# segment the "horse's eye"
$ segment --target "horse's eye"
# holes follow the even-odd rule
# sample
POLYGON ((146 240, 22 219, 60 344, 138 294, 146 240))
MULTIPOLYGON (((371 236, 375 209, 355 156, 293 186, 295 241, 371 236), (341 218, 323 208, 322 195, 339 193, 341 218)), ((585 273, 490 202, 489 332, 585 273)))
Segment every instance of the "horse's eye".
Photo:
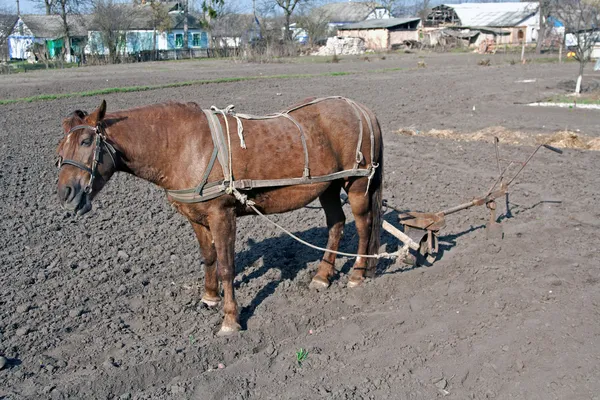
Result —
POLYGON ((81 144, 83 146, 89 147, 90 146, 92 142, 92 138, 90 137, 91 138, 87 138, 82 141, 81 144))

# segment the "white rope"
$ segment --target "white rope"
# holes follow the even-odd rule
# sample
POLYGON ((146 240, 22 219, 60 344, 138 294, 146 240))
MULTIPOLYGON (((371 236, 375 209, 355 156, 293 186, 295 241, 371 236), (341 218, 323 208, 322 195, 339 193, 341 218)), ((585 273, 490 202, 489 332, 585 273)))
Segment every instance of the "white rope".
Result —
POLYGON ((305 241, 270 219, 258 210, 255 206, 253 201, 249 200, 246 195, 241 194, 238 190, 234 189, 233 193, 237 200, 253 209, 257 214, 271 224, 297 241, 311 248, 322 251, 338 255, 350 257, 358 257, 379 259, 383 258, 394 259, 401 256, 401 253, 407 253, 408 251, 407 245, 403 247, 396 252, 390 253, 385 252, 373 255, 366 255, 336 251, 314 245, 305 241))

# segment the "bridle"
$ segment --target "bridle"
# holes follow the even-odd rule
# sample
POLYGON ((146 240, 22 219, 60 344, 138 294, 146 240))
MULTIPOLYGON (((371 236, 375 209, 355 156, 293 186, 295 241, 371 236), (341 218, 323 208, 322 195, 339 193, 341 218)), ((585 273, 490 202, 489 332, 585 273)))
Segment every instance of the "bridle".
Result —
POLYGON ((105 131, 102 125, 99 123, 94 127, 83 124, 72 127, 66 134, 66 136, 79 129, 89 129, 93 131, 95 136, 95 148, 91 168, 84 164, 70 159, 64 159, 60 156, 58 157, 57 164, 59 170, 65 165, 72 165, 90 174, 89 180, 84 190, 86 194, 91 194, 93 184, 98 172, 98 166, 103 146, 105 148, 112 161, 113 165, 116 167, 114 155, 116 152, 115 148, 108 142, 105 131))

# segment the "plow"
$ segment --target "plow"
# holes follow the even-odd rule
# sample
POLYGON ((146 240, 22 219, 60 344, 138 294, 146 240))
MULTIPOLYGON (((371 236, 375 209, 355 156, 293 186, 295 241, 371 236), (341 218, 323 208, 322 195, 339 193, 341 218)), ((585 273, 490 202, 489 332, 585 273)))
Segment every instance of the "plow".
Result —
POLYGON ((485 194, 472 200, 438 212, 407 212, 385 201, 383 207, 396 211, 398 215, 398 223, 401 229, 384 220, 382 228, 387 232, 401 241, 403 245, 397 254, 406 254, 402 261, 407 264, 417 266, 431 266, 439 257, 439 238, 440 232, 446 225, 446 216, 478 206, 485 206, 489 212, 489 217, 486 227, 487 238, 502 238, 503 234, 502 225, 498 223, 496 199, 504 198, 506 205, 506 215, 510 216, 509 199, 509 187, 518 177, 538 151, 542 148, 561 154, 562 150, 546 144, 540 144, 534 150, 524 161, 509 160, 500 158, 498 146, 500 140, 495 136, 494 141, 498 174, 493 184, 485 194), (500 165, 505 162, 504 168, 500 165))

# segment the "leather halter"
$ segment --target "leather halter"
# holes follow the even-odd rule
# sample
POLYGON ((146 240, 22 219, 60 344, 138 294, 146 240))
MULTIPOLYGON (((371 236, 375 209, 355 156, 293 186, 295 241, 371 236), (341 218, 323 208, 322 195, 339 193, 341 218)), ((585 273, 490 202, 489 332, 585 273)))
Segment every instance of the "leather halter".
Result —
POLYGON ((105 147, 107 152, 110 157, 113 164, 116 167, 115 159, 113 155, 117 152, 112 145, 108 142, 103 126, 99 124, 94 127, 83 124, 81 125, 77 125, 73 127, 67 132, 67 136, 73 132, 80 129, 89 129, 94 132, 95 140, 95 146, 93 159, 91 168, 84 164, 70 159, 63 159, 60 155, 56 163, 59 170, 65 165, 72 165, 88 173, 90 176, 89 180, 84 190, 86 194, 91 194, 93 183, 98 173, 98 166, 103 146, 105 147))

